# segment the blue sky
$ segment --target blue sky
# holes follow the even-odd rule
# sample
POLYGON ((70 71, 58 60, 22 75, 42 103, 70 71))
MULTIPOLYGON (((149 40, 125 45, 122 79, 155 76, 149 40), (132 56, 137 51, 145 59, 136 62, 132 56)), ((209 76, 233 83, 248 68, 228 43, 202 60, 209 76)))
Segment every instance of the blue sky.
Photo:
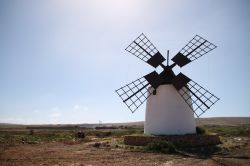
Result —
POLYGON ((152 67, 125 51, 126 47, 139 35, 143 32, 165 57, 168 49, 172 58, 196 33, 219 46, 216 49, 181 69, 175 69, 176 74, 181 71, 189 77, 222 99, 201 117, 244 116, 250 116, 250 79, 249 75, 250 69, 250 57, 249 53, 250 45, 250 2, 246 0, 178 0, 174 1, 164 0, 86 0, 82 1, 72 0, 68 1, 62 0, 0 0, 0 7, 0 122, 35 124, 48 123, 84 123, 140 121, 144 120, 145 104, 133 114, 129 110, 116 94, 114 90, 154 70, 152 67))

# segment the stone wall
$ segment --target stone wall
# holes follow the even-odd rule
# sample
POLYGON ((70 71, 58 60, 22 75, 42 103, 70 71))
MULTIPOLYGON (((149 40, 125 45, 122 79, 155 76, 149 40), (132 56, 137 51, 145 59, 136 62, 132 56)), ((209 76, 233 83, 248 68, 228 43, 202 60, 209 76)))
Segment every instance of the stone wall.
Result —
POLYGON ((191 146, 189 147, 201 146, 216 145, 221 143, 219 136, 215 135, 172 135, 170 136, 124 136, 124 143, 127 145, 142 146, 146 145, 154 140, 165 140, 171 142, 177 146, 184 147, 186 147, 191 146))

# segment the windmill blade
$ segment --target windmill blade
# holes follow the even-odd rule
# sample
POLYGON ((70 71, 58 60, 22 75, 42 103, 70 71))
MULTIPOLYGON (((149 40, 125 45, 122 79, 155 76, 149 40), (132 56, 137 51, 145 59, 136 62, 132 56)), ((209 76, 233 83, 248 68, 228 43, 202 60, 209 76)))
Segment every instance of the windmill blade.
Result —
POLYGON ((140 78, 116 90, 116 92, 122 100, 127 106, 131 111, 133 113, 138 109, 153 92, 153 88, 148 88, 149 84, 150 85, 148 81, 143 77, 140 78))
POLYGON ((172 59, 178 66, 182 67, 187 64, 199 58, 209 52, 216 48, 217 46, 203 38, 198 35, 197 35, 183 47, 172 59))
POLYGON ((161 65, 164 60, 165 62, 165 59, 152 43, 149 40, 146 36, 142 33, 139 37, 134 40, 125 50, 129 52, 145 62, 152 66, 156 68, 157 66, 161 65))
POLYGON ((213 105, 219 100, 219 98, 195 82, 191 80, 177 92, 179 92, 179 93, 192 110, 197 117, 199 117, 209 109, 213 105))

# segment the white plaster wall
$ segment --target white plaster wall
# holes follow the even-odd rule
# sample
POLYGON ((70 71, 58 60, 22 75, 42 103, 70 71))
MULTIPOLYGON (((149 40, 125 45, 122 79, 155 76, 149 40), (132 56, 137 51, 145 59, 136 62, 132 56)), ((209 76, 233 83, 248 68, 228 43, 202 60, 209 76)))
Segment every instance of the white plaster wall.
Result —
POLYGON ((191 109, 172 85, 162 85, 157 88, 157 95, 152 95, 148 98, 146 107, 146 111, 144 129, 144 134, 165 135, 178 135, 192 133, 196 133, 196 126, 195 121, 194 114, 191 109))

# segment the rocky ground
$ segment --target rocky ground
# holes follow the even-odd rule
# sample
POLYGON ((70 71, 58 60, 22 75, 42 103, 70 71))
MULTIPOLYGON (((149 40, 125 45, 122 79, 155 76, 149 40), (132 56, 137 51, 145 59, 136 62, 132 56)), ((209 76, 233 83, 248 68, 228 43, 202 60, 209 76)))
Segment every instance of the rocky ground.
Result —
POLYGON ((141 150, 136 147, 126 147, 121 144, 117 144, 122 138, 115 139, 115 138, 103 140, 93 138, 93 140, 86 142, 76 141, 52 142, 33 144, 22 144, 9 146, 1 145, 0 154, 0 166, 19 165, 27 166, 32 165, 74 165, 78 166, 82 165, 91 165, 95 166, 102 165, 134 165, 149 166, 160 165, 164 166, 171 165, 183 166, 190 165, 209 165, 213 166, 218 165, 250 165, 250 154, 249 145, 245 144, 249 142, 249 138, 231 138, 224 142, 231 145, 228 148, 210 155, 205 156, 200 153, 179 152, 172 154, 167 154, 147 152, 141 150), (234 140, 235 144, 231 144, 234 140))

